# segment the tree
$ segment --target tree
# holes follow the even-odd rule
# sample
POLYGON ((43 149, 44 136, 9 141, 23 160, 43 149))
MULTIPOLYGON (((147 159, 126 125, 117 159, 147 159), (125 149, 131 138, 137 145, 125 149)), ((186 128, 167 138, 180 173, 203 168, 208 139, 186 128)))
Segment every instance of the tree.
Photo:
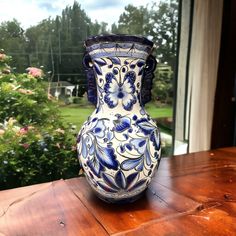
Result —
POLYGON ((27 64, 27 58, 25 55, 25 44, 24 31, 21 27, 19 22, 15 19, 11 20, 13 21, 8 21, 1 23, 0 28, 0 48, 2 48, 8 53, 12 53, 12 51, 15 55, 14 58, 10 64, 15 66, 16 71, 21 72, 25 71, 25 67, 27 64))
POLYGON ((162 63, 166 62, 174 68, 175 68, 176 55, 177 51, 177 39, 178 17, 178 0, 169 0, 167 1, 162 1, 158 4, 154 3, 150 6, 143 7, 145 6, 136 7, 132 5, 125 6, 125 11, 121 14, 118 22, 118 26, 115 24, 112 25, 112 33, 118 33, 140 35, 146 36, 151 38, 157 46, 157 57, 162 63))
POLYGON ((155 2, 150 13, 150 25, 147 25, 148 29, 148 33, 153 37, 153 40, 157 46, 157 50, 156 50, 158 61, 165 64, 160 64, 156 71, 156 81, 154 81, 153 94, 157 96, 160 101, 166 103, 172 103, 173 93, 173 80, 176 69, 177 45, 178 14, 178 4, 177 0, 171 0, 164 2, 160 2, 158 6, 155 2))
POLYGON ((89 28, 89 35, 95 35, 99 34, 99 33, 101 30, 101 26, 97 20, 96 19, 95 23, 92 23, 89 28))
POLYGON ((91 20, 86 14, 84 10, 82 10, 80 5, 75 1, 72 7, 67 7, 62 13, 62 17, 56 19, 55 32, 56 38, 53 42, 57 42, 53 47, 57 54, 55 61, 56 65, 55 66, 58 76, 54 79, 65 80, 79 85, 80 93, 84 93, 86 89, 86 80, 83 67, 82 66, 82 59, 84 52, 84 40, 88 37, 89 33, 90 25, 92 25, 91 20))
POLYGON ((151 9, 150 14, 150 20, 146 27, 147 34, 152 36, 152 40, 156 43, 157 47, 157 56, 162 63, 167 62, 175 70, 176 59, 177 53, 177 40, 178 18, 178 4, 177 0, 171 0, 167 1, 161 1, 158 6, 157 3, 154 3, 151 9))
MULTIPOLYGON (((16 66, 18 72, 23 72, 29 66, 44 66, 44 71, 53 71, 52 76, 54 81, 61 80, 66 80, 78 85, 82 89, 81 94, 86 90, 86 79, 82 65, 82 60, 84 52, 84 47, 83 42, 89 35, 105 34, 110 33, 107 22, 92 22, 76 0, 73 5, 65 7, 61 15, 53 19, 49 18, 45 19, 35 26, 31 27, 24 32, 19 24, 16 20, 5 22, 0 25, 0 48, 4 48, 7 53, 13 53, 14 57, 12 65, 16 66)), ((111 32, 117 34, 125 34, 142 35, 151 38, 157 46, 156 54, 161 63, 166 63, 171 66, 173 71, 175 71, 175 65, 177 50, 178 3, 178 0, 162 0, 159 4, 155 3, 150 5, 137 7, 132 5, 127 5, 121 15, 117 24, 113 23, 111 27, 111 32)))
POLYGON ((87 38, 88 34, 88 28, 91 23, 91 22, 90 18, 86 15, 85 11, 81 9, 81 6, 75 1, 72 8, 69 8, 69 12, 71 21, 71 35, 72 45, 81 45, 81 42, 85 40, 87 38))
POLYGON ((50 45, 52 45, 52 41, 54 40, 52 37, 54 25, 54 21, 52 19, 48 18, 40 22, 37 26, 33 26, 27 29, 25 33, 26 40, 27 44, 26 51, 28 55, 29 59, 29 65, 32 66, 44 66, 45 70, 47 71, 51 70, 51 63, 50 56, 48 55, 50 52, 50 45))
POLYGON ((83 43, 92 30, 95 34, 101 27, 96 21, 94 25, 85 12, 77 2, 74 2, 73 6, 67 7, 62 11, 62 15, 58 16, 54 19, 48 19, 44 20, 36 26, 30 28, 26 31, 26 35, 28 42, 28 52, 31 56, 30 62, 37 66, 44 65, 46 71, 52 71, 53 81, 65 80, 78 85, 83 91, 79 92, 83 94, 86 88, 86 80, 83 67, 82 69, 82 59, 84 52, 84 47, 83 43))
POLYGON ((111 32, 114 34, 119 34, 120 33, 117 25, 115 24, 117 23, 113 23, 111 26, 111 32))
POLYGON ((112 33, 121 33, 138 35, 142 35, 152 39, 152 40, 157 46, 156 53, 158 60, 161 64, 157 69, 155 73, 156 75, 156 79, 153 86, 153 98, 158 97, 159 100, 164 103, 171 102, 171 98, 173 95, 173 81, 176 61, 177 51, 177 38, 178 16, 178 4, 177 0, 170 0, 166 1, 162 1, 158 4, 154 3, 150 6, 142 7, 136 7, 132 5, 125 6, 125 11, 121 15, 119 19, 118 26, 115 24, 112 25, 112 33), (173 73, 160 73, 162 67, 168 68, 173 73))
POLYGON ((129 5, 125 7, 125 12, 121 14, 118 23, 118 28, 117 30, 114 24, 112 30, 114 30, 120 33, 126 34, 145 35, 147 32, 146 26, 149 22, 149 12, 147 8, 147 7, 140 6, 142 7, 136 7, 130 4, 129 5))

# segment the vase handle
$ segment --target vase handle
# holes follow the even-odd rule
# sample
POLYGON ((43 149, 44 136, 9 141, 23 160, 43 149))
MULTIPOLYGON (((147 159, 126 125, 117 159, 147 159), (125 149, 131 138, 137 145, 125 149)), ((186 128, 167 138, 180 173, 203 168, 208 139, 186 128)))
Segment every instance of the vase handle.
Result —
POLYGON ((92 103, 92 104, 96 106, 97 102, 97 93, 96 82, 95 75, 93 69, 92 62, 91 58, 88 53, 85 53, 83 59, 83 64, 85 71, 87 79, 87 93, 88 101, 92 103))
POLYGON ((141 99, 140 104, 144 106, 146 103, 150 101, 152 96, 151 94, 152 84, 153 84, 154 72, 156 68, 157 63, 156 59, 153 55, 149 55, 146 61, 146 63, 143 74, 142 80, 141 95, 141 99))

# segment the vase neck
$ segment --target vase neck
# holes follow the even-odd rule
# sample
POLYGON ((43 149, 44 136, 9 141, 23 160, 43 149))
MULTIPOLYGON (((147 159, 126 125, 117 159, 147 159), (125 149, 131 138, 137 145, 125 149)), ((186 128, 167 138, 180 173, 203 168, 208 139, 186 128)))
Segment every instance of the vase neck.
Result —
POLYGON ((142 59, 137 59, 126 57, 103 57, 99 58, 93 59, 93 65, 96 79, 97 89, 97 107, 101 107, 104 109, 117 109, 126 111, 130 111, 134 109, 140 109, 140 93, 141 85, 143 70, 146 62, 142 59))
POLYGON ((131 36, 100 36, 98 37, 94 37, 86 41, 86 52, 83 63, 87 69, 88 85, 88 97, 91 102, 100 106, 111 109, 116 108, 122 109, 130 111, 135 107, 140 108, 140 100, 143 106, 148 101, 150 101, 151 95, 151 87, 154 68, 155 70, 156 61, 152 59, 150 64, 151 53, 153 49, 153 43, 146 39, 141 37, 131 36), (97 88, 97 92, 94 88, 96 82, 97 88), (142 93, 140 97, 140 89, 142 93), (141 85, 142 80, 144 84, 141 85))

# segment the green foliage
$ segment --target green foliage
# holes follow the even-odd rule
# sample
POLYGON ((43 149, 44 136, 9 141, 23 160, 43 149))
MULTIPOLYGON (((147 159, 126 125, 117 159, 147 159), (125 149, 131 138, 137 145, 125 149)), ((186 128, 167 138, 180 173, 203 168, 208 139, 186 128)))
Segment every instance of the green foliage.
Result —
MULTIPOLYGON (((149 15, 150 15, 148 10, 147 8, 142 6, 138 7, 136 7, 132 5, 129 5, 125 7, 125 12, 120 15, 118 28, 117 31, 118 32, 126 34, 146 35, 147 35, 146 26, 149 22, 150 20, 149 15)), ((113 30, 115 29, 115 25, 113 25, 113 30)))
POLYGON ((173 72, 171 66, 170 66, 163 64, 158 64, 155 73, 155 80, 153 81, 152 96, 152 97, 154 101, 158 101, 165 104, 172 104, 173 102, 173 72))
MULTIPOLYGON (((124 11, 120 16, 118 23, 113 23, 110 30, 106 22, 92 22, 86 13, 81 7, 79 3, 75 1, 72 6, 65 7, 61 14, 54 19, 51 18, 45 19, 35 26, 30 27, 24 32, 20 25, 16 20, 4 22, 0 25, 0 47, 15 54, 12 64, 16 67, 15 71, 22 74, 29 65, 38 67, 43 66, 45 71, 50 74, 50 78, 54 81, 68 81, 79 86, 79 91, 76 93, 82 96, 86 90, 86 78, 82 64, 82 60, 84 52, 84 47, 83 42, 88 36, 100 34, 113 33, 142 35, 153 40, 156 46, 156 56, 161 64, 166 63, 170 66, 172 71, 175 71, 177 50, 178 7, 178 0, 163 0, 158 3, 153 2, 146 6, 137 6, 129 4, 125 7, 124 11)), ((171 100, 167 95, 173 94, 172 82, 169 78, 162 75, 155 84, 161 87, 156 95, 164 103, 171 100)))
POLYGON ((177 41, 178 19, 178 0, 170 0, 168 1, 163 1, 158 4, 154 3, 150 12, 150 16, 151 20, 147 26, 148 30, 147 30, 149 35, 152 35, 152 40, 156 43, 157 47, 157 57, 161 63, 167 63, 172 67, 172 70, 175 70, 176 59, 177 53, 177 41))
POLYGON ((153 40, 157 47, 156 51, 158 59, 162 63, 166 62, 174 68, 175 64, 177 49, 177 39, 178 17, 178 0, 170 0, 168 1, 162 1, 158 3, 158 4, 154 2, 150 5, 137 7, 133 5, 126 6, 124 12, 120 16, 119 21, 117 26, 115 23, 112 26, 112 33, 131 34, 147 36, 153 40))
MULTIPOLYGON (((13 52, 16 54, 20 54, 25 53, 25 47, 26 47, 24 35, 24 31, 21 27, 19 22, 15 19, 11 20, 13 21, 2 22, 0 25, 0 48, 4 48, 7 51, 12 53, 13 52)), ((22 55, 17 55, 11 62, 17 70, 24 70, 27 66, 28 61, 26 57, 22 55)))
POLYGON ((11 59, 4 54, 0 52, 0 189, 9 188, 49 181, 61 178, 68 178, 78 175, 79 165, 76 153, 75 140, 75 128, 64 125, 60 116, 55 102, 49 99, 46 92, 45 83, 42 78, 35 73, 41 70, 34 68, 34 74, 30 70, 28 74, 15 74, 11 72, 11 68, 5 63, 11 59))
POLYGON ((35 124, 41 125, 47 120, 51 120, 52 123, 58 118, 55 109, 55 105, 50 101, 48 99, 44 82, 40 81, 42 79, 38 78, 38 79, 28 75, 29 74, 21 74, 15 75, 11 73, 10 74, 0 75, 0 121, 1 123, 10 118, 13 117, 22 125, 35 124))
MULTIPOLYGON (((79 166, 74 147, 75 141, 74 130, 70 127, 64 125, 56 106, 55 102, 49 99, 46 90, 45 80, 40 76, 34 76, 24 73, 28 66, 44 67, 46 74, 50 74, 53 81, 64 80, 79 85, 80 90, 78 94, 82 97, 86 89, 86 80, 82 63, 82 59, 84 52, 83 42, 88 36, 107 33, 119 33, 143 35, 152 39, 157 46, 156 53, 160 63, 156 71, 156 77, 153 88, 153 97, 164 103, 171 103, 173 90, 172 83, 174 75, 177 45, 178 5, 178 0, 162 1, 158 4, 154 3, 148 6, 137 7, 132 5, 127 5, 120 17, 118 24, 113 23, 110 31, 106 22, 92 22, 80 5, 75 1, 73 6, 68 6, 63 10, 61 15, 54 19, 48 18, 24 31, 16 20, 0 23, 0 47, 15 55, 13 59, 0 52, 0 188, 7 188, 48 181, 55 179, 76 176, 79 170, 79 166), (167 71, 163 71, 160 66, 167 63, 167 71), (13 70, 19 74, 13 73, 13 70), (12 69, 8 65, 12 65, 12 69)), ((66 108, 62 109, 62 115, 80 125, 91 112, 92 107, 84 107, 84 111, 77 115, 78 108, 72 108, 74 112, 66 108)), ((150 105, 149 109, 153 117, 157 117, 155 113, 161 114, 161 110, 155 109, 150 105)), ((73 102, 81 104, 82 100, 78 99, 73 102)), ((167 116, 165 110, 162 116, 167 116)))
POLYGON ((86 79, 82 65, 82 60, 84 52, 84 40, 90 35, 100 34, 108 32, 107 27, 108 24, 104 22, 99 23, 97 22, 93 23, 86 13, 76 1, 72 6, 67 6, 62 12, 61 16, 58 16, 54 19, 49 18, 42 21, 37 25, 29 28, 24 32, 21 27, 19 22, 15 20, 5 22, 0 25, 0 46, 5 49, 5 51, 16 54, 12 63, 15 67, 15 71, 19 73, 25 72, 25 67, 32 66, 38 67, 43 66, 45 71, 50 73, 53 81, 61 80, 62 81, 70 81, 71 83, 79 85, 79 94, 84 94, 86 87, 86 79))
POLYGON ((147 36, 154 42, 157 47, 156 52, 156 56, 161 66, 158 67, 155 74, 155 78, 152 92, 154 100, 159 100, 161 103, 172 104, 173 96, 173 80, 176 62, 177 48, 177 39, 178 17, 178 0, 171 0, 167 1, 162 1, 158 4, 153 2, 150 6, 143 7, 143 6, 138 7, 131 5, 126 6, 124 13, 122 13, 119 19, 118 26, 114 23, 112 26, 112 32, 114 33, 133 34, 147 36), (162 73, 163 65, 169 68, 167 72, 162 73))
POLYGON ((17 187, 32 184, 51 181, 57 179, 74 177, 78 175, 79 168, 78 161, 76 157, 76 151, 73 145, 75 142, 75 138, 73 134, 73 131, 67 128, 63 129, 55 129, 55 127, 45 127, 47 126, 39 127, 31 126, 23 127, 11 120, 2 125, 1 130, 5 132, 0 137, 0 189, 17 187))

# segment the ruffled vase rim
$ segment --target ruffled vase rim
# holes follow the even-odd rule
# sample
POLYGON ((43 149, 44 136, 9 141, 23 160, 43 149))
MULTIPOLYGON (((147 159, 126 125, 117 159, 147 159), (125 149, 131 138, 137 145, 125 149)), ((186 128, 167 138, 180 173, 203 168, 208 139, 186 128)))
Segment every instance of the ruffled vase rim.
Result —
POLYGON ((98 35, 92 36, 86 39, 85 42, 85 46, 87 47, 91 46, 95 44, 102 43, 109 43, 113 42, 122 43, 126 42, 137 43, 149 46, 149 47, 153 47, 154 45, 154 43, 145 37, 136 35, 120 34, 105 34, 103 35, 98 35))

